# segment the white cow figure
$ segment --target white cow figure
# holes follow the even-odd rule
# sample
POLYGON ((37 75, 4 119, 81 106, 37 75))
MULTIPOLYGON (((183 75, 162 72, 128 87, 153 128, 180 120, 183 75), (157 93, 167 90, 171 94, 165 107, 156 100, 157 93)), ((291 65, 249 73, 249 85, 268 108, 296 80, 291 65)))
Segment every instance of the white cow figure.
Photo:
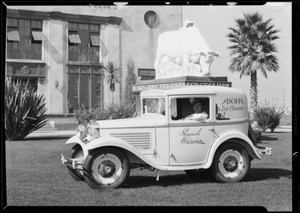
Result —
POLYGON ((187 20, 182 28, 176 31, 166 31, 159 35, 158 40, 157 56, 154 65, 156 72, 156 79, 175 77, 184 76, 210 76, 210 67, 215 57, 220 55, 220 54, 211 50, 200 33, 199 29, 193 26, 193 23, 187 20))

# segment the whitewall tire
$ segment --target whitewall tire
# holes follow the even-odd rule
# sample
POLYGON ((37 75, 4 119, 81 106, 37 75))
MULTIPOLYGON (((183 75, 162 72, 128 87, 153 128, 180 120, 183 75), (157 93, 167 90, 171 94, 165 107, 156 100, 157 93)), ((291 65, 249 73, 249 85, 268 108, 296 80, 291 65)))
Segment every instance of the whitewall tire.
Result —
POLYGON ((247 174, 250 168, 250 164, 251 164, 249 156, 246 150, 241 146, 237 144, 227 144, 225 145, 224 145, 218 149, 213 162, 213 166, 212 168, 213 174, 215 178, 218 182, 237 182, 242 180, 247 174))
POLYGON ((126 180, 130 172, 130 168, 129 161, 126 155, 121 151, 116 149, 110 148, 102 148, 91 153, 87 158, 84 164, 84 178, 86 182, 90 187, 95 188, 116 188, 121 186, 126 180))

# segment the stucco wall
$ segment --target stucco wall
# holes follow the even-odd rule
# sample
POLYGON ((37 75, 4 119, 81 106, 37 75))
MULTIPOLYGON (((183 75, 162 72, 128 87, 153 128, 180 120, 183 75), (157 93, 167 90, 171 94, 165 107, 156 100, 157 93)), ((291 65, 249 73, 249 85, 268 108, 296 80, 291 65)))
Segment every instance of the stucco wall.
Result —
MULTIPOLYGON (((102 28, 100 33, 101 35, 101 39, 103 42, 108 52, 107 56, 102 57, 102 62, 105 67, 110 60, 117 67, 121 66, 120 57, 121 48, 120 47, 120 40, 119 36, 120 32, 120 27, 115 25, 107 25, 102 28)), ((107 82, 107 73, 105 73, 104 86, 104 105, 108 105, 108 107, 111 103, 115 103, 119 102, 120 92, 120 86, 119 84, 115 84, 115 91, 113 92, 111 91, 108 83, 107 82)))
POLYGON ((47 65, 46 68, 46 78, 44 83, 45 87, 45 92, 47 104, 47 114, 58 114, 67 112, 67 66, 66 68, 67 58, 67 23, 57 20, 48 20, 44 22, 44 31, 45 39, 43 46, 43 53, 44 59, 47 65))
POLYGON ((136 70, 135 70, 137 75, 137 68, 147 68, 154 69, 154 62, 156 57, 157 43, 157 39, 159 34, 165 31, 174 30, 178 30, 181 26, 181 8, 174 6, 163 6, 159 7, 155 6, 144 7, 140 6, 141 7, 137 6, 127 10, 125 8, 120 10, 120 15, 123 19, 122 42, 122 56, 123 78, 123 86, 125 83, 127 72, 127 62, 130 57, 133 59, 136 70), (144 17, 145 13, 150 10, 154 10, 158 15, 160 20, 160 25, 156 28, 150 28, 146 25, 144 21, 144 17))

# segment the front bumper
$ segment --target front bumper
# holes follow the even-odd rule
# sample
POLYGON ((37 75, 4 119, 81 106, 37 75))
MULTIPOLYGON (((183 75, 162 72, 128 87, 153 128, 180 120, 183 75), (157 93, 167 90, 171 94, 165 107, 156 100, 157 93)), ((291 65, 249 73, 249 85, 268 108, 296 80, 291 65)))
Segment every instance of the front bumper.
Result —
POLYGON ((270 147, 256 147, 260 154, 268 155, 271 156, 272 154, 272 148, 270 147))
POLYGON ((83 157, 77 158, 69 158, 62 155, 64 154, 61 154, 61 158, 62 164, 66 164, 68 167, 68 165, 72 167, 75 171, 75 169, 79 170, 83 170, 83 165, 84 161, 83 157))

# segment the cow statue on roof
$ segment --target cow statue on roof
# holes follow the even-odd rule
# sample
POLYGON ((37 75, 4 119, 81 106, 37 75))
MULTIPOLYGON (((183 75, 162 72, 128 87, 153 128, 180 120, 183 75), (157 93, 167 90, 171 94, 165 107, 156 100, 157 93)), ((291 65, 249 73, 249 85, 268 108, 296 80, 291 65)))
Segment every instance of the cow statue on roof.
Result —
POLYGON ((158 38, 158 43, 157 54, 156 59, 154 65, 156 72, 156 79, 168 78, 184 76, 210 76, 210 67, 215 57, 221 56, 216 52, 212 51, 200 33, 199 29, 193 25, 193 23, 188 20, 186 20, 183 27, 176 31, 167 31, 160 34, 158 38))

